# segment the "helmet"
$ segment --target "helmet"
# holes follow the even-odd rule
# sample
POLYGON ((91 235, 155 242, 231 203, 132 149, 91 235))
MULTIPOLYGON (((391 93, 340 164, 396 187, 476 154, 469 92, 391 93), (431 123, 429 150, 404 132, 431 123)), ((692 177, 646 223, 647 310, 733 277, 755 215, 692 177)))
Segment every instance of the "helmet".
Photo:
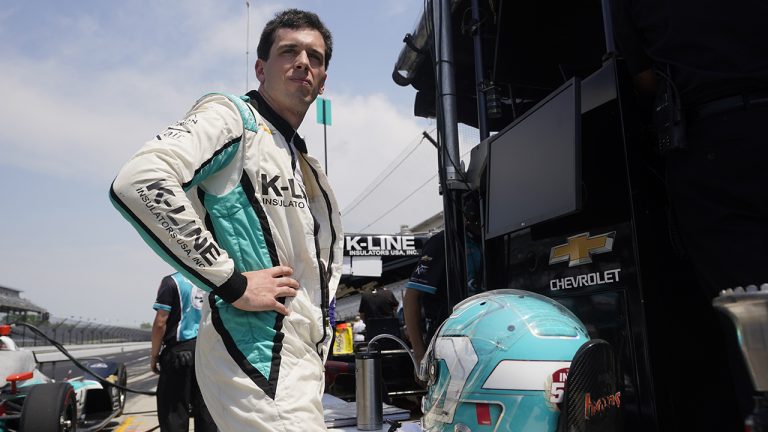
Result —
POLYGON ((422 400, 422 426, 429 431, 463 432, 490 431, 555 431, 559 415, 558 404, 561 400, 570 362, 576 352, 589 338, 584 325, 567 309, 549 298, 530 292, 518 290, 495 290, 473 296, 456 305, 451 315, 441 326, 432 340, 419 370, 419 378, 428 383, 427 393, 422 400))

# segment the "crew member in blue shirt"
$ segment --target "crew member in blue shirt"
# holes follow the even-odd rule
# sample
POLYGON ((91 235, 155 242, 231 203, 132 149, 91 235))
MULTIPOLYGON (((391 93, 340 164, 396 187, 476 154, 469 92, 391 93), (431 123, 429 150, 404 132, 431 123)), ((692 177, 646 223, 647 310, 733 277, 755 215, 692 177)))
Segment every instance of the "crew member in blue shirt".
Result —
POLYGON ((153 308, 156 312, 152 330, 151 358, 151 370, 159 375, 156 397, 159 423, 161 432, 175 432, 188 431, 190 412, 194 418, 194 431, 217 431, 216 426, 205 405, 195 376, 194 359, 196 341, 205 293, 178 272, 162 279, 153 308))

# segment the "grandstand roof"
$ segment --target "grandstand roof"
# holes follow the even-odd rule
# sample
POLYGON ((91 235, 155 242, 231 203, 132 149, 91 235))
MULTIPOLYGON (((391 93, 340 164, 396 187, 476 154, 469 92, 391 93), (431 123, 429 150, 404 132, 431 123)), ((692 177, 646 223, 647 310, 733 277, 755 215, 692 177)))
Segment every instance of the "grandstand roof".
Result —
POLYGON ((0 286, 0 311, 6 312, 9 311, 24 311, 41 313, 46 312, 46 309, 37 305, 30 301, 21 297, 20 294, 22 291, 11 288, 0 286))

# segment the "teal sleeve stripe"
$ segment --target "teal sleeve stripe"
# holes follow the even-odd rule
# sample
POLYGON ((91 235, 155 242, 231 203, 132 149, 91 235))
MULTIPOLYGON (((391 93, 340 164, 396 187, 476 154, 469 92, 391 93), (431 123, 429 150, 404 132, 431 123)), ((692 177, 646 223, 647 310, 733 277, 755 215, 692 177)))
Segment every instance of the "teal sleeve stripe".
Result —
MULTIPOLYGON (((228 143, 221 149, 216 152, 211 159, 205 162, 195 173, 192 179, 183 185, 183 189, 187 191, 209 176, 230 163, 238 152, 242 136, 228 143)), ((224 96, 236 106, 240 114, 244 129, 254 132, 258 132, 258 125, 254 115, 250 108, 245 104, 244 100, 249 100, 249 97, 245 96, 240 97, 229 94, 221 93, 210 93, 204 97, 215 95, 224 96)))
POLYGON ((230 142, 213 154, 213 157, 204 163, 195 173, 192 179, 182 186, 185 193, 208 177, 229 164, 235 157, 238 153, 241 136, 230 142))
POLYGON ((212 291, 217 287, 215 285, 201 277, 197 272, 193 272, 181 259, 171 254, 142 223, 135 218, 132 214, 128 212, 124 205, 116 196, 111 187, 110 189, 110 200, 119 213, 134 227, 141 237, 153 251, 169 265, 181 273, 197 286, 202 289, 208 292, 212 291))
POLYGON ((417 283, 410 281, 406 283, 405 287, 408 288, 413 289, 431 294, 435 294, 438 290, 434 287, 417 283))
POLYGON ((245 102, 251 99, 247 96, 237 96, 225 93, 211 93, 203 97, 214 95, 223 96, 230 100, 237 108, 240 113, 243 123, 244 129, 254 132, 258 132, 258 125, 252 111, 248 107, 245 102))
POLYGON ((166 305, 158 303, 156 303, 153 305, 153 309, 156 310, 161 310, 170 312, 172 310, 171 306, 166 305))

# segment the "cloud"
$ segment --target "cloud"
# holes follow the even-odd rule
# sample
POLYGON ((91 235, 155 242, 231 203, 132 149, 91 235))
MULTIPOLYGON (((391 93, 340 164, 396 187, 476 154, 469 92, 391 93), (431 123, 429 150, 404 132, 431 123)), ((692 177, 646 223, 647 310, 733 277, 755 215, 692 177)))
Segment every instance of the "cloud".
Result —
MULTIPOLYGON (((408 116, 399 111, 383 94, 359 95, 339 94, 330 97, 332 103, 333 125, 327 128, 328 142, 328 172, 341 208, 346 208, 393 161, 397 161, 403 150, 421 141, 427 123, 408 116)), ((434 176, 437 167, 436 152, 430 143, 421 143, 419 147, 395 173, 375 191, 376 195, 356 208, 352 220, 343 214, 346 229, 358 230, 382 215, 434 176)), ((397 232, 400 223, 417 223, 439 211, 439 200, 430 200, 417 193, 398 206, 399 211, 389 215, 388 220, 369 227, 368 231, 379 229, 389 232, 397 232)), ((310 109, 300 130, 307 137, 310 152, 323 162, 323 127, 315 122, 316 109, 314 105, 310 109)), ((436 178, 432 186, 421 189, 436 196, 436 178)))
MULTIPOLYGON (((111 178, 124 161, 159 130, 181 117, 197 98, 210 91, 240 92, 245 86, 245 18, 243 13, 222 14, 216 2, 192 2, 195 13, 186 8, 178 9, 171 22, 181 26, 190 38, 170 51, 168 45, 127 39, 121 29, 127 24, 119 21, 112 26, 99 21, 95 15, 82 12, 57 19, 60 36, 46 52, 31 56, 23 46, 8 44, 0 47, 0 68, 3 72, 0 89, 5 98, 0 110, 4 123, 0 136, 4 152, 3 163, 67 178, 111 178)), ((252 6, 254 13, 252 25, 258 30, 274 12, 275 6, 252 6)), ((149 30, 169 17, 169 8, 155 7, 154 23, 148 25, 149 30)), ((172 28, 159 35, 153 29, 141 38, 173 36, 172 28)), ((116 19, 129 19, 116 12, 116 19)))

